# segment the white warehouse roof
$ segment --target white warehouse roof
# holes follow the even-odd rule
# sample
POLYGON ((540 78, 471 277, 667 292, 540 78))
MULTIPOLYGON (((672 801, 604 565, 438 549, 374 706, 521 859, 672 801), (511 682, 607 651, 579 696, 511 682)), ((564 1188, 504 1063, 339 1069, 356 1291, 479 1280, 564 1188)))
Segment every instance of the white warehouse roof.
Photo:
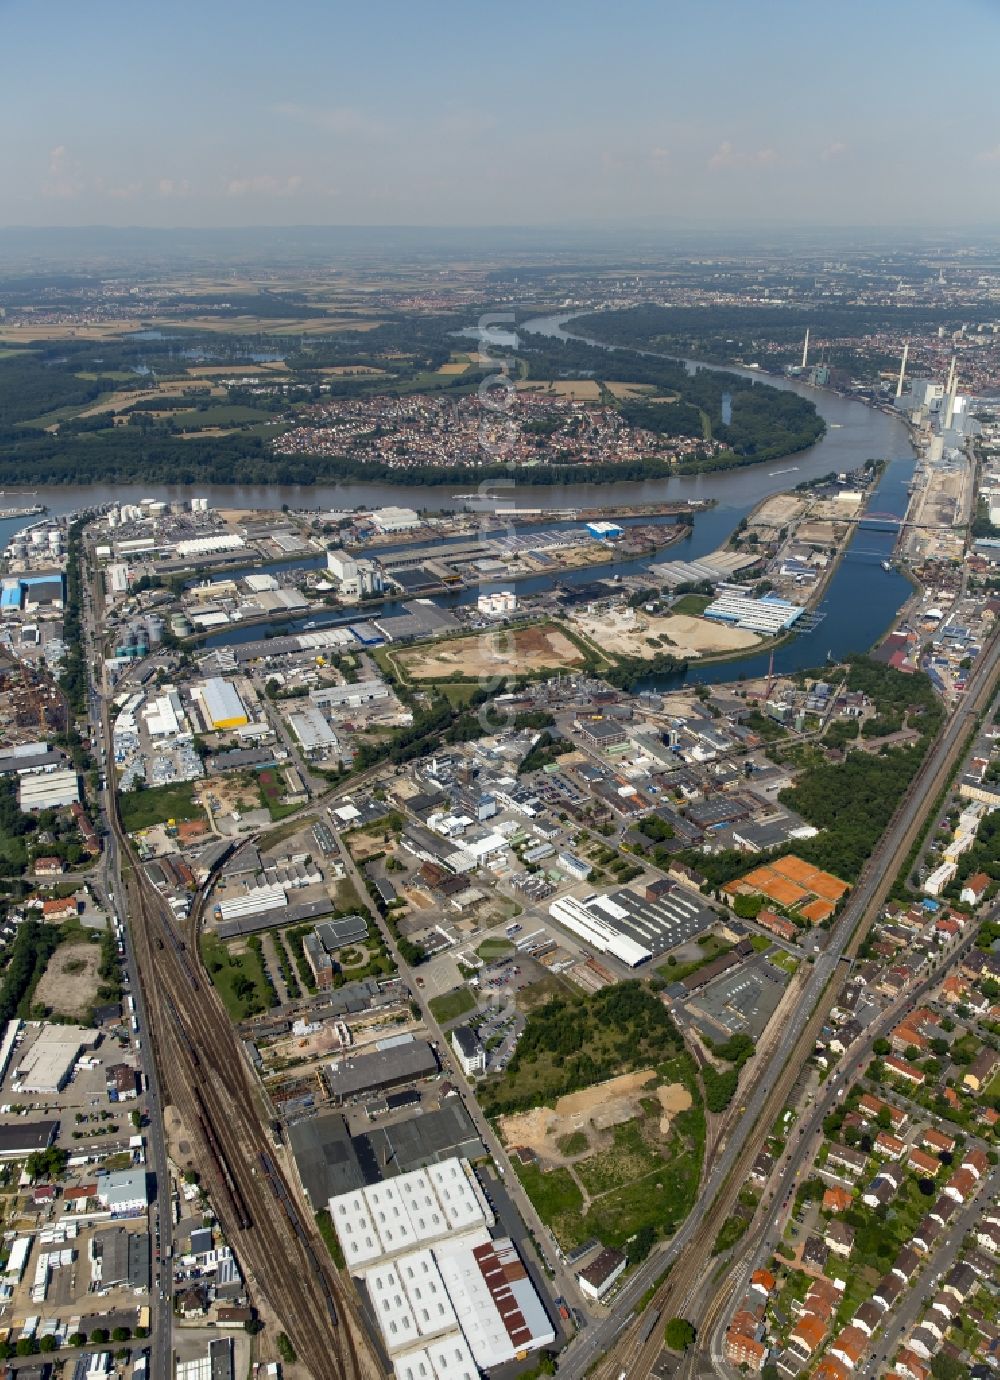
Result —
MULTIPOLYGON (((600 952, 610 954, 631 967, 636 967, 653 957, 653 952, 626 935, 587 905, 573 897, 564 897, 552 903, 549 908, 550 916, 600 952)), ((619 908, 602 898, 601 908, 606 910, 612 915, 619 908)))
POLYGON ((329 1210, 349 1268, 356 1271, 409 1250, 480 1227, 492 1220, 482 1198, 472 1184, 466 1161, 453 1157, 438 1164, 329 1199, 329 1210))

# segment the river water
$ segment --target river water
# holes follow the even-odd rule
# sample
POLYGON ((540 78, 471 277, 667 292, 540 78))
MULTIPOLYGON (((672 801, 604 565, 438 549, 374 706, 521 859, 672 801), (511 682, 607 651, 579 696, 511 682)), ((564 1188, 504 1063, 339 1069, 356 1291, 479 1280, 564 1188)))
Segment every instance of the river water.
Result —
MULTIPOLYGON (((813 401, 828 425, 824 437, 806 452, 762 466, 628 483, 503 487, 503 502, 527 508, 560 509, 690 499, 713 500, 716 506, 697 515, 691 535, 671 547, 662 559, 694 559, 722 546, 743 515, 768 495, 816 476, 855 469, 874 457, 889 461, 871 505, 874 511, 904 514, 915 457, 903 422, 865 404, 791 380, 767 377, 768 385, 793 391, 813 401)), ((136 502, 145 497, 177 502, 196 494, 208 498, 212 507, 339 510, 395 504, 433 510, 467 507, 455 498, 456 489, 355 482, 311 487, 275 486, 66 485, 39 489, 30 499, 8 490, 0 503, 41 502, 56 514, 110 502, 136 502)), ((801 634, 775 652, 775 667, 782 672, 820 665, 830 652, 835 657, 871 647, 886 631, 911 589, 899 573, 882 571, 880 562, 893 551, 895 533, 858 529, 819 609, 824 616, 815 631, 801 634)), ((759 674, 767 670, 767 654, 688 670, 687 680, 709 682, 759 674)), ((560 576, 564 583, 585 583, 613 574, 643 573, 647 561, 620 561, 560 576)), ((519 327, 524 332, 563 337, 567 315, 534 318, 519 327)), ((261 628, 230 629, 210 639, 209 645, 225 645, 261 637, 261 628)), ((526 594, 550 588, 550 577, 540 576, 517 583, 518 593, 526 594)), ((345 620, 342 612, 288 624, 293 631, 314 620, 318 626, 345 620)), ((25 523, 24 519, 0 521, 0 546, 25 523)), ((439 598, 442 603, 469 603, 478 596, 478 588, 439 598)), ((321 564, 319 558, 304 562, 283 562, 284 567, 321 564)), ((756 379, 756 371, 730 370, 756 379)))

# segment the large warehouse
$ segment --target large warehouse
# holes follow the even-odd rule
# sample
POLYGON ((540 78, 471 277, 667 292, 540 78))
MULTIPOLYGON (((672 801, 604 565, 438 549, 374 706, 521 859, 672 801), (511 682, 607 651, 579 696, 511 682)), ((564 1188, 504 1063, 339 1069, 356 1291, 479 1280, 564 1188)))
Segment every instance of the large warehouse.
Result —
POLYGON ((430 1167, 330 1199, 329 1210, 349 1268, 362 1279, 398 1380, 475 1380, 481 1374, 555 1342, 554 1327, 510 1238, 490 1239, 491 1211, 467 1161, 455 1157, 430 1167))
POLYGON ((204 682, 200 689, 200 697, 209 727, 214 730, 221 730, 245 726, 248 722, 248 716, 238 692, 233 684, 220 677, 214 677, 204 682))
POLYGON ((630 888, 621 888, 607 895, 592 895, 580 901, 569 896, 553 902, 549 908, 552 917, 600 952, 609 954, 632 967, 680 946, 713 926, 719 917, 695 894, 683 886, 674 886, 655 895, 641 895, 630 888))
POLYGON ((549 915, 600 953, 608 954, 633 968, 652 958, 652 951, 623 932, 614 922, 626 918, 626 912, 604 898, 594 896, 582 901, 570 896, 554 901, 549 908, 549 915))
POLYGON ((20 809, 25 812, 61 808, 79 801, 79 781, 76 773, 73 769, 58 768, 53 770, 27 774, 20 777, 18 788, 20 809))

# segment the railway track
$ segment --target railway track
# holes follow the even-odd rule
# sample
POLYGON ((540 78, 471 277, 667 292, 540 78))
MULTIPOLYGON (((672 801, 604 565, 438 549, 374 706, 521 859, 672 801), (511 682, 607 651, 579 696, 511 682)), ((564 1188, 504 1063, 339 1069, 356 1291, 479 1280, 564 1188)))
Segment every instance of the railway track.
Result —
MULTIPOLYGON (((662 1334, 658 1328, 643 1337, 643 1323, 651 1310, 661 1317, 683 1314, 703 1284, 718 1231, 735 1204, 765 1137, 783 1108, 847 975, 849 964, 838 960, 817 1002, 773 1082, 725 1178, 679 1252, 668 1275, 639 1316, 591 1372, 596 1380, 616 1380, 625 1373, 629 1380, 645 1380, 663 1349, 662 1334)), ((950 778, 976 716, 987 707, 995 691, 1000 660, 1000 637, 995 637, 984 652, 961 705, 952 713, 907 791, 859 879, 849 903, 833 933, 828 951, 849 962, 855 957, 892 886, 898 867, 919 836, 927 817, 950 778)), ((729 1271, 706 1305, 706 1316, 715 1317, 733 1283, 729 1271)))
POLYGON ((116 802, 109 797, 109 818, 122 855, 132 865, 124 871, 128 919, 147 1008, 150 1044, 155 1055, 166 1099, 181 1116, 195 1162, 210 1186, 219 1220, 246 1273, 280 1319, 298 1357, 315 1380, 381 1380, 385 1373, 362 1325, 355 1298, 341 1281, 315 1228, 298 1213, 288 1186, 270 1155, 270 1145, 251 1074, 233 1027, 215 992, 201 971, 196 947, 178 935, 174 919, 157 893, 145 881, 118 816, 116 802))

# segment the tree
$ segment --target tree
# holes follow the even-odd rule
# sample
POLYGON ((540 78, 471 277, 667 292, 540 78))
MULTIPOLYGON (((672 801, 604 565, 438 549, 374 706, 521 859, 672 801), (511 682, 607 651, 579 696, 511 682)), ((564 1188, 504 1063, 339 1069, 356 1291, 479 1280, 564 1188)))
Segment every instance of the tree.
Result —
POLYGON ((103 1344, 107 1342, 109 1338, 108 1330, 104 1328, 96 1328, 91 1331, 89 1335, 89 1342, 92 1344, 103 1344))
POLYGON ((120 1326, 114 1329, 111 1333, 111 1340, 118 1342, 123 1342, 129 1340, 131 1336, 131 1328, 120 1326))
POLYGON ((36 1349, 33 1340, 22 1337, 16 1342, 15 1352, 18 1357, 26 1357, 32 1355, 36 1349))
POLYGON ((695 1341, 696 1331, 693 1325, 684 1318, 674 1317, 667 1322, 665 1330, 665 1343, 669 1349, 679 1352, 683 1352, 695 1341))
POLYGON ((47 1353, 56 1350, 58 1344, 54 1335, 49 1334, 42 1337, 39 1342, 38 1346, 39 1352, 47 1353))
POLYGON ((889 1054, 891 1050, 891 1046, 888 1040, 881 1036, 873 1042, 872 1049, 875 1054, 883 1057, 889 1054))

